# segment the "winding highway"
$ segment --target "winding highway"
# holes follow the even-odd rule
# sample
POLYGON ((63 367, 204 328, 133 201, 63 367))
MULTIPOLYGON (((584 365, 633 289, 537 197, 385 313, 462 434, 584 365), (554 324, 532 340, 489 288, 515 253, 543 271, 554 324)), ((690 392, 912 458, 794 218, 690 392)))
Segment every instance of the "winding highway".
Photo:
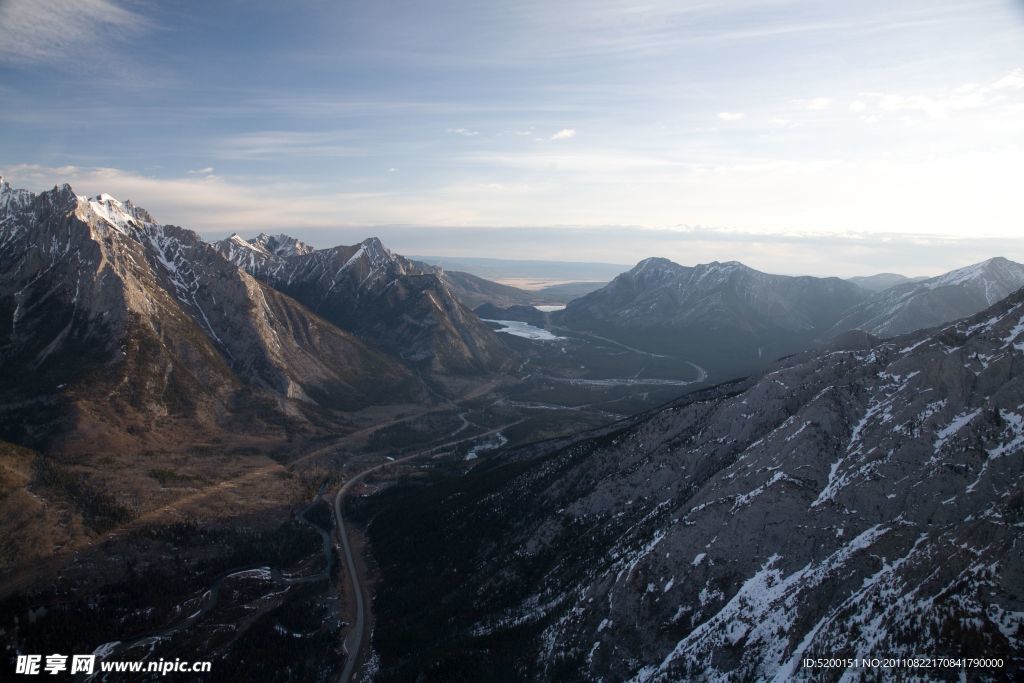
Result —
MULTIPOLYGON (((340 550, 354 597, 356 612, 353 628, 344 639, 345 666, 339 679, 341 683, 349 683, 359 662, 362 649, 366 640, 366 611, 364 590, 352 550, 349 535, 344 524, 342 509, 345 496, 368 475, 388 467, 406 462, 425 455, 469 441, 473 441, 488 437, 524 421, 525 418, 473 436, 434 446, 394 460, 389 460, 363 470, 355 475, 340 488, 335 495, 333 503, 334 515, 340 541, 340 550)), ((459 428, 453 434, 463 430, 459 428)))

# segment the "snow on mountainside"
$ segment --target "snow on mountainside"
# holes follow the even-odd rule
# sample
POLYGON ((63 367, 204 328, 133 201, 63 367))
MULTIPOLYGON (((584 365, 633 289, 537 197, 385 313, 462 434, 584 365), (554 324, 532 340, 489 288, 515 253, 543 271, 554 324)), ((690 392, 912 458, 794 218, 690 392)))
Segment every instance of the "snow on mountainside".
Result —
POLYGON ((471 372, 493 369, 504 360, 506 352, 494 333, 454 297, 440 270, 419 264, 387 250, 378 238, 369 238, 358 244, 317 250, 285 235, 270 237, 263 235, 247 242, 236 235, 213 245, 224 257, 275 288, 299 300, 319 315, 412 363, 438 371, 471 372))
POLYGON ((16 228, 15 217, 18 213, 25 210, 33 200, 34 196, 29 190, 11 188, 13 187, 0 175, 0 226, 12 231, 16 228))
POLYGON ((288 399, 319 408, 360 405, 388 386, 397 387, 409 380, 405 370, 352 337, 318 319, 289 298, 259 282, 224 259, 190 230, 156 223, 146 211, 105 194, 90 198, 75 195, 68 185, 38 194, 16 190, 0 181, 0 369, 0 383, 5 423, 20 433, 5 435, 25 443, 52 436, 48 420, 74 415, 80 426, 92 419, 91 431, 143 435, 147 431, 126 429, 124 419, 150 424, 159 439, 157 419, 167 428, 176 420, 202 430, 232 419, 238 398, 248 393, 253 406, 269 400, 268 410, 298 415, 288 399), (53 411, 31 408, 33 400, 53 407, 53 411))
POLYGON ((880 292, 847 311, 826 336, 832 336, 851 329, 859 329, 878 336, 886 337, 944 324, 956 319, 976 313, 1024 286, 1024 266, 999 256, 925 280, 901 284, 880 292))
POLYGON ((250 241, 251 244, 273 255, 284 258, 300 255, 306 255, 315 251, 315 248, 295 238, 284 234, 280 234, 272 236, 261 232, 257 237, 250 241))
POLYGON ((231 262, 249 271, 262 268, 269 262, 273 262, 295 256, 309 255, 317 249, 285 234, 274 236, 261 233, 253 240, 246 240, 237 234, 233 234, 228 238, 214 244, 218 251, 231 262))
MULTIPOLYGON (((801 667, 803 657, 994 657, 1006 660, 1002 669, 976 672, 982 680, 1020 680, 1024 668, 1024 389, 1024 290, 975 316, 942 329, 881 342, 862 336, 859 344, 786 358, 761 376, 699 392, 658 411, 598 431, 571 444, 537 444, 484 463, 449 486, 390 495, 402 505, 376 512, 370 536, 383 571, 376 636, 385 677, 424 670, 473 674, 500 660, 521 679, 669 681, 684 680, 818 680, 822 671, 801 667), (446 626, 436 635, 418 629, 422 618, 446 626), (427 569, 404 558, 423 557, 429 548, 434 554, 427 569), (383 620, 403 609, 396 624, 383 620)), ((874 680, 869 670, 850 668, 842 680, 874 680)))

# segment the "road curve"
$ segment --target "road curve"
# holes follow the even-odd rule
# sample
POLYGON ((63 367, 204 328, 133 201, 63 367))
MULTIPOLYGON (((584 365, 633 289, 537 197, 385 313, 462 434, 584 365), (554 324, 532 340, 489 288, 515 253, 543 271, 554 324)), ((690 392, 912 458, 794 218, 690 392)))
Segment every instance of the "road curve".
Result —
POLYGON ((410 460, 433 450, 425 450, 397 459, 387 461, 361 471, 343 485, 335 495, 333 508, 345 564, 355 597, 356 615, 354 627, 345 639, 344 644, 346 658, 345 665, 340 678, 341 683, 349 683, 359 659, 365 633, 365 605, 363 592, 347 532, 344 525, 342 510, 344 496, 357 484, 368 475, 383 468, 410 460))
POLYGON ((365 635, 365 604, 362 587, 347 532, 344 525, 342 507, 345 495, 368 475, 385 468, 408 461, 427 454, 465 442, 485 438, 524 421, 521 419, 467 438, 455 440, 428 448, 394 460, 389 460, 368 468, 356 474, 341 487, 335 495, 333 505, 336 524, 341 543, 341 550, 355 598, 356 618, 353 628, 344 641, 346 659, 344 668, 339 679, 340 683, 350 683, 359 659, 365 635))

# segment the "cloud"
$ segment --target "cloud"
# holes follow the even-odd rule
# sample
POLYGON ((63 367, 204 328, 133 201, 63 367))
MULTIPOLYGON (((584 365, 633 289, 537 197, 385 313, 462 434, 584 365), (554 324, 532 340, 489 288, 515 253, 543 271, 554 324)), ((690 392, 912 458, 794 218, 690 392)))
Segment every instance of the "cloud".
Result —
POLYGON ((224 159, 243 159, 314 158, 339 158, 357 156, 364 153, 365 149, 353 144, 356 135, 351 131, 285 131, 263 131, 229 136, 223 139, 216 145, 215 152, 218 157, 224 159))
POLYGON ((570 139, 576 136, 577 132, 575 129, 570 128, 566 128, 559 131, 553 134, 550 139, 553 140, 561 140, 570 139))
POLYGON ((863 98, 867 100, 880 112, 907 114, 917 113, 933 120, 947 119, 961 113, 973 111, 991 110, 1008 105, 1021 105, 1020 90, 1024 90, 1024 68, 1017 68, 996 79, 986 83, 967 83, 951 88, 925 93, 905 93, 883 92, 864 93, 863 98))
POLYGON ((1024 68, 1017 68, 1012 71, 992 84, 991 88, 995 90, 1008 89, 1020 89, 1024 88, 1024 68))
POLYGON ((815 97, 804 100, 798 100, 798 104, 809 111, 823 111, 829 109, 833 101, 831 98, 823 97, 815 97))
POLYGON ((203 167, 205 168, 195 169, 189 170, 187 173, 191 175, 208 175, 213 174, 215 168, 211 167, 203 167))
MULTIPOLYGON (((606 223, 623 219, 611 209, 623 199, 611 186, 602 186, 601 197, 571 194, 564 206, 594 205, 594 210, 576 214, 541 206, 531 215, 521 213, 522 208, 566 192, 560 184, 546 186, 531 176, 530 183, 500 183, 487 180, 437 187, 422 193, 357 193, 266 178, 230 180, 215 176, 149 177, 116 168, 14 166, 0 169, 14 186, 42 190, 69 181, 79 194, 93 195, 104 191, 147 208, 159 220, 195 229, 215 239, 233 232, 286 231, 319 246, 353 243, 375 234, 400 253, 563 259, 566 252, 578 260, 630 263, 655 254, 686 264, 737 259, 766 272, 851 276, 891 270, 909 275, 935 274, 998 254, 1024 262, 1024 243, 1013 228, 1001 234, 919 232, 863 228, 884 213, 868 205, 844 225, 823 228, 838 206, 851 206, 848 199, 864 200, 859 191, 846 198, 834 191, 848 176, 834 176, 842 167, 789 163, 694 171, 673 181, 671 188, 686 198, 676 215, 709 216, 708 224, 658 227, 606 223), (777 225, 760 229, 706 227, 710 225, 763 225, 760 215, 773 202, 789 206, 799 197, 824 195, 805 221, 789 215, 791 228, 777 225), (736 211, 736 195, 744 196, 749 208, 736 211), (748 178, 745 185, 736 185, 736 175, 748 178), (554 222, 540 217, 558 215, 554 222)), ((873 166, 862 169, 865 176, 893 189, 912 215, 924 206, 899 185, 903 180, 929 172, 924 168, 889 169, 888 174, 873 166)), ((662 190, 650 195, 641 183, 622 190, 653 206, 662 190)), ((945 171, 958 183, 975 171, 957 160, 945 171)), ((991 178, 980 178, 978 191, 992 194, 991 178)), ((887 225, 910 224, 903 214, 887 225)), ((1007 190, 1015 189, 1013 176, 1004 180, 1007 190)), ((1020 211, 1007 212, 1014 222, 1020 211)), ((937 206, 934 211, 949 211, 950 207, 937 206)), ((969 224, 985 225, 984 217, 969 224)))
POLYGON ((140 15, 122 7, 112 0, 4 0, 0 5, 0 61, 39 63, 67 62, 76 56, 88 54, 90 58, 80 64, 94 63, 97 53, 104 50, 111 42, 123 41, 139 36, 149 25, 140 15))
POLYGON ((649 154, 643 154, 620 150, 602 150, 572 153, 556 151, 551 148, 544 148, 539 151, 517 153, 507 152, 490 152, 462 155, 458 159, 486 167, 493 166, 519 170, 530 175, 542 172, 550 172, 579 174, 588 179, 592 179, 597 175, 607 175, 618 181, 622 180, 621 174, 636 174, 633 180, 640 182, 647 178, 646 173, 670 170, 685 170, 689 165, 671 159, 649 154))
POLYGON ((29 164, 0 167, 0 173, 14 186, 37 191, 46 190, 63 183, 70 183, 77 194, 91 196, 104 192, 123 200, 130 199, 160 220, 203 232, 258 230, 289 230, 302 227, 312 230, 334 229, 344 225, 419 224, 471 225, 483 223, 489 218, 511 216, 532 190, 528 187, 479 182, 462 184, 437 185, 420 191, 341 191, 334 182, 296 182, 272 176, 238 178, 192 175, 160 178, 118 168, 69 166, 53 167, 29 164))
POLYGON ((243 183, 212 175, 188 174, 182 177, 156 178, 117 168, 68 166, 56 167, 22 164, 0 169, 0 173, 8 178, 12 185, 39 191, 64 183, 70 183, 77 194, 91 196, 104 192, 123 200, 128 199, 150 211, 157 219, 197 230, 232 230, 252 228, 287 228, 297 226, 322 226, 345 223, 345 209, 359 204, 359 211, 349 215, 365 218, 373 216, 366 209, 367 204, 376 205, 385 193, 340 192, 272 179, 243 183))
POLYGON ((465 128, 448 128, 446 132, 466 137, 474 137, 479 135, 479 131, 469 129, 465 128))
POLYGON ((720 120, 725 121, 737 121, 741 120, 745 118, 745 114, 741 112, 721 112, 717 115, 720 120))
POLYGON ((857 113, 864 112, 867 108, 867 103, 858 100, 850 104, 848 108, 851 112, 857 113))

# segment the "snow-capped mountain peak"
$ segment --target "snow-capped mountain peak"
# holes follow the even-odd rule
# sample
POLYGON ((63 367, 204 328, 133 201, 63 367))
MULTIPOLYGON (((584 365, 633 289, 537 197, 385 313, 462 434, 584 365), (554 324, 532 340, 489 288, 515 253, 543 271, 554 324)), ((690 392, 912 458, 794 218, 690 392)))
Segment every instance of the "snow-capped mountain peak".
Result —
POLYGON ((134 206, 131 201, 122 202, 111 195, 102 193, 91 198, 87 198, 77 195, 79 216, 87 221, 90 216, 98 217, 115 229, 124 234, 130 234, 135 229, 156 223, 151 216, 143 209, 134 206))
POLYGON ((269 235, 261 232, 257 237, 249 241, 252 245, 260 247, 268 253, 278 257, 285 258, 313 253, 316 249, 310 245, 286 234, 269 235))
MULTIPOLYGON (((981 262, 951 271, 937 277, 923 282, 928 289, 934 289, 939 287, 957 285, 988 279, 1002 280, 1007 277, 1014 279, 1022 269, 1021 265, 1002 257, 993 257, 981 262)), ((990 305, 1002 297, 998 297, 989 301, 990 305)))
POLYGON ((246 240, 235 232, 227 240, 237 247, 254 251, 268 257, 273 255, 257 240, 246 240))
POLYGON ((1004 298, 1024 285, 1024 265, 999 256, 924 280, 901 284, 879 292, 846 313, 831 331, 833 335, 851 329, 859 329, 881 337, 896 335, 945 323, 974 313, 1004 298))
POLYGON ((354 332, 409 361, 429 364, 437 368, 469 368, 490 367, 503 353, 492 331, 459 304, 437 273, 387 249, 376 236, 367 238, 356 244, 315 249, 289 236, 261 234, 243 247, 232 239, 216 242, 214 247, 220 254, 258 279, 297 299, 318 314, 342 328, 354 332))
POLYGON ((21 189, 14 189, 4 177, 0 175, 0 225, 3 225, 6 220, 8 215, 13 211, 21 210, 31 202, 33 195, 30 191, 21 189))
MULTIPOLYGON (((38 194, 19 194, 5 183, 0 188, 0 316, 11 321, 1 338, 0 377, 9 378, 30 369, 22 384, 35 392, 63 383, 67 368, 85 364, 104 368, 95 376, 111 377, 113 390, 95 392, 103 400, 99 410, 109 415, 112 399, 121 414, 141 408, 163 416, 173 409, 176 419, 204 421, 207 405, 222 406, 242 388, 279 402, 290 398, 308 404, 326 399, 335 405, 362 405, 380 390, 380 382, 404 383, 408 370, 233 265, 192 230, 154 223, 146 211, 108 195, 79 196, 67 185, 38 194), (48 371, 60 380, 39 381, 48 371)), ((236 251, 258 255, 253 246, 236 236, 226 241, 236 251)), ((287 414, 298 416, 301 408, 290 406, 287 414)))

